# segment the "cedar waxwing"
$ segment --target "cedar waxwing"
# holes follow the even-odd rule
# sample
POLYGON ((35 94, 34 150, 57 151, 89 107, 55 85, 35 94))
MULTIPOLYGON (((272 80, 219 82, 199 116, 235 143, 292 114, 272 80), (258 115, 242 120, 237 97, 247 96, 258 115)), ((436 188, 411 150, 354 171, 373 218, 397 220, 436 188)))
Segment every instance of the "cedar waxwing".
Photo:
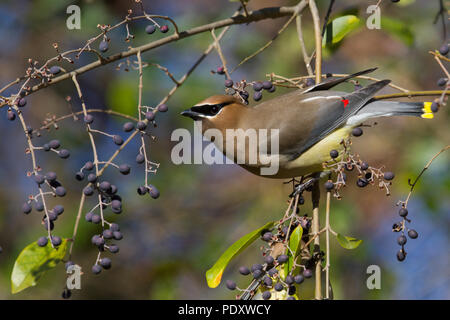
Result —
MULTIPOLYGON (((390 80, 378 81, 351 93, 332 91, 327 90, 356 76, 372 72, 375 68, 366 70, 338 79, 328 78, 323 82, 307 88, 294 91, 263 102, 253 107, 245 105, 238 99, 230 95, 217 95, 209 97, 181 114, 202 122, 202 135, 209 129, 215 129, 222 133, 223 141, 213 140, 216 147, 229 158, 247 170, 255 174, 271 178, 291 178, 303 176, 323 171, 323 163, 331 160, 330 151, 335 150, 341 153, 343 149, 342 141, 349 137, 353 129, 369 119, 377 117, 403 115, 419 116, 423 118, 434 118, 431 109, 431 102, 412 102, 378 101, 371 99, 377 92, 390 83, 390 80), (231 150, 226 148, 227 129, 256 129, 278 129, 278 149, 276 154, 270 153, 271 147, 266 147, 271 157, 277 157, 279 167, 277 173, 270 175, 262 175, 260 169, 266 165, 259 161, 250 164, 248 154, 251 146, 249 139, 236 143, 231 150), (236 162, 240 155, 243 163, 236 162)), ((259 153, 262 141, 258 140, 257 145, 259 153)))

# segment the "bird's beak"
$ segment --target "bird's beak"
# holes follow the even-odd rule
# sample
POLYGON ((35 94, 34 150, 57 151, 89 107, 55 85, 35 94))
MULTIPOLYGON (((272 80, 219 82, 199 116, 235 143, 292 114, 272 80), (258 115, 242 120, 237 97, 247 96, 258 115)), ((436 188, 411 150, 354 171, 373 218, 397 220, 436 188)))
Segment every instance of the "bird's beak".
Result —
POLYGON ((181 115, 192 118, 194 120, 198 120, 202 118, 200 113, 196 112, 191 109, 189 109, 182 112, 181 111, 181 115))

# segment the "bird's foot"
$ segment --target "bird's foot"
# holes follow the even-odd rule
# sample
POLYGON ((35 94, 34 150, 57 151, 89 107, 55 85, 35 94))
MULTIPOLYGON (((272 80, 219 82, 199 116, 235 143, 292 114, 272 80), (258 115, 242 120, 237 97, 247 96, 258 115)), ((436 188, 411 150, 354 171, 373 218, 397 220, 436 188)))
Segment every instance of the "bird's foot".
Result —
POLYGON ((291 193, 289 197, 294 197, 300 194, 300 195, 306 190, 307 190, 312 187, 315 182, 319 180, 319 178, 318 177, 314 177, 303 183, 297 184, 294 188, 293 192, 291 193))

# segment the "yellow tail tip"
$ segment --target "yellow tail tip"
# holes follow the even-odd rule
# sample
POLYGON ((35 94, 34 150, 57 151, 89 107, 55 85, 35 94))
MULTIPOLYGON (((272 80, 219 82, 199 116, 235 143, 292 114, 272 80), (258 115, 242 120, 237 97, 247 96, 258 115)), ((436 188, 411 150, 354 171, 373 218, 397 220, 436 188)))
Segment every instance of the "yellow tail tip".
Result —
POLYGON ((422 108, 423 114, 422 113, 421 117, 427 119, 432 119, 434 118, 434 114, 431 108, 432 102, 424 102, 423 109, 422 108))

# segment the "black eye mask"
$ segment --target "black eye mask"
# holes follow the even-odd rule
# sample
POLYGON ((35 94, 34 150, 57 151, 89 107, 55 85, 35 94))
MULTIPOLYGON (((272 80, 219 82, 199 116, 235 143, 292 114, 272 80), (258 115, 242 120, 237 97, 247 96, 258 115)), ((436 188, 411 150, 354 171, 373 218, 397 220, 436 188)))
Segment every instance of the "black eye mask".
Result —
POLYGON ((224 107, 231 103, 223 103, 221 104, 209 105, 205 105, 195 106, 190 109, 193 111, 199 113, 205 116, 214 116, 224 107))

